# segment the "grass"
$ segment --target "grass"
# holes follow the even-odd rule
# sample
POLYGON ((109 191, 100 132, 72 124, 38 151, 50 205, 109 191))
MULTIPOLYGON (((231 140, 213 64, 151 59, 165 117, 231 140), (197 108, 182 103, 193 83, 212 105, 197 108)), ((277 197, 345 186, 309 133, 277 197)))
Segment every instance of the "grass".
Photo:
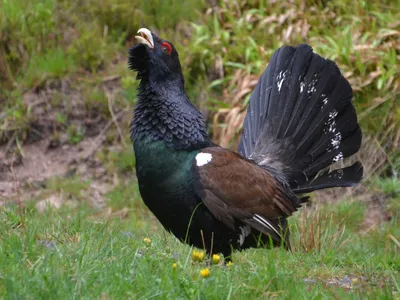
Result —
MULTIPOLYGON (((119 298, 146 299, 153 298, 170 299, 183 298, 232 299, 276 297, 282 299, 329 299, 333 298, 358 299, 397 299, 400 295, 400 216, 398 208, 391 210, 391 220, 379 224, 365 233, 362 225, 367 208, 366 204, 357 198, 347 198, 330 205, 318 205, 303 209, 290 219, 292 253, 282 249, 251 249, 233 254, 233 265, 214 264, 207 255, 202 259, 192 259, 192 248, 179 242, 158 223, 141 201, 136 182, 129 180, 120 183, 106 195, 106 209, 93 207, 84 199, 90 182, 75 175, 68 178, 54 177, 46 181, 42 193, 37 199, 18 204, 8 202, 0 211, 0 297, 16 299, 58 298, 62 299, 79 298, 119 298), (54 194, 69 200, 59 207, 48 201, 47 208, 38 201, 47 195, 54 194), (210 274, 206 279, 201 276, 208 267, 210 274)), ((398 186, 390 180, 378 179, 373 188, 382 193, 393 193, 393 203, 389 202, 388 207, 399 202, 398 186)), ((122 173, 127 171, 123 168, 117 172, 122 173)))
POLYGON ((400 299, 400 225, 399 220, 400 128, 399 1, 354 1, 346 0, 324 1, 204 1, 151 0, 146 2, 134 0, 83 1, 31 0, 0 0, 0 146, 9 155, 24 156, 24 147, 40 138, 50 140, 53 147, 70 146, 77 149, 90 139, 95 150, 90 164, 99 174, 86 173, 48 178, 21 195, 19 206, 0 195, 0 221, 0 297, 8 299, 69 298, 157 298, 240 299, 244 298, 321 299, 400 299), (323 205, 313 198, 313 207, 302 210, 291 219, 293 254, 280 249, 254 249, 234 254, 234 264, 230 267, 191 260, 192 249, 178 242, 161 227, 141 201, 136 182, 133 178, 135 163, 129 138, 129 124, 136 95, 137 82, 126 64, 127 49, 133 44, 135 32, 141 27, 147 27, 173 42, 179 51, 189 96, 205 115, 215 142, 228 147, 235 147, 250 94, 275 49, 286 44, 310 43, 317 53, 334 60, 353 86, 355 103, 366 142, 360 156, 367 171, 364 191, 333 204, 323 205), (103 196, 100 207, 93 204, 92 184, 101 176, 111 188, 103 196), (365 224, 376 201, 388 217, 367 228, 365 224), (209 278, 201 278, 200 271, 209 267, 209 278), (144 242, 145 237, 152 239, 149 245, 144 242))
MULTIPOLYGON (((118 82, 122 87, 117 108, 124 110, 134 103, 136 85, 126 66, 127 49, 132 45, 137 28, 146 26, 175 43, 183 63, 188 95, 206 113, 215 141, 226 147, 235 147, 251 91, 274 50, 282 45, 308 43, 320 54, 335 61, 352 85, 354 92, 354 102, 357 108, 365 136, 373 137, 388 162, 379 171, 397 174, 400 167, 400 156, 397 150, 400 143, 399 53, 400 49, 398 25, 400 14, 397 1, 380 2, 339 0, 310 2, 302 0, 283 3, 276 1, 267 5, 262 0, 240 1, 226 0, 216 1, 212 9, 207 1, 164 1, 154 0, 146 2, 122 0, 99 1, 86 1, 80 5, 71 1, 45 0, 13 1, 1 0, 0 5, 0 74, 3 86, 0 90, 0 98, 5 100, 5 116, 0 117, 0 140, 4 143, 15 139, 16 134, 21 141, 29 138, 32 116, 26 103, 21 103, 20 97, 28 90, 40 90, 60 81, 68 81, 74 89, 82 91, 81 99, 88 107, 93 106, 93 101, 103 101, 89 91, 98 91, 98 83, 106 76, 120 76, 118 82), (24 124, 20 119, 28 120, 24 124)), ((99 110, 105 119, 109 118, 108 106, 99 110)), ((89 108, 87 114, 92 119, 89 108)), ((379 155, 374 152, 366 155, 379 155)))
POLYGON ((37 87, 51 80, 59 79, 66 75, 66 74, 74 72, 74 63, 71 57, 65 54, 63 49, 59 48, 50 50, 41 56, 35 56, 30 60, 27 68, 20 80, 21 84, 25 86, 37 87))
MULTIPOLYGON (((106 213, 83 204, 73 208, 64 206, 57 210, 49 208, 40 214, 32 203, 24 206, 10 205, 1 210, 0 245, 0 296, 12 299, 63 298, 121 298, 148 299, 154 297, 164 299, 190 298, 233 299, 273 297, 288 299, 321 299, 336 298, 357 299, 361 298, 394 299, 400 295, 400 248, 388 236, 399 236, 399 215, 395 216, 392 221, 379 227, 374 234, 361 234, 354 231, 349 219, 342 220, 339 208, 332 207, 329 212, 321 207, 319 219, 312 216, 312 212, 297 215, 291 222, 295 252, 290 253, 282 249, 269 250, 259 249, 235 253, 233 266, 209 264, 208 259, 195 263, 191 258, 192 249, 182 244, 165 232, 157 222, 147 214, 139 214, 132 210, 126 214, 106 213), (315 227, 324 232, 319 248, 301 249, 305 242, 300 239, 301 223, 316 220, 315 227), (210 271, 210 278, 201 278, 199 271, 207 267, 210 271), (322 216, 331 214, 328 223, 322 216), (151 243, 145 243, 144 238, 151 238, 151 243), (342 233, 338 236, 337 229, 342 233)), ((120 192, 115 191, 108 196, 117 199, 120 192)))
MULTIPOLYGON (((228 127, 235 127, 236 118, 229 118, 230 110, 226 110, 226 104, 230 107, 245 107, 255 84, 251 75, 261 73, 274 50, 285 44, 309 43, 317 53, 335 61, 352 85, 354 92, 354 102, 358 109, 365 134, 374 134, 385 131, 391 126, 399 125, 398 112, 393 112, 393 108, 399 105, 399 77, 398 58, 400 46, 398 42, 395 17, 400 15, 400 10, 390 6, 393 2, 387 2, 388 10, 382 10, 386 4, 369 2, 331 1, 324 4, 316 2, 312 5, 301 0, 283 4, 278 2, 263 6, 263 1, 254 1, 250 3, 231 1, 221 1, 220 6, 212 12, 203 16, 201 24, 195 25, 190 47, 186 50, 190 66, 196 70, 192 76, 196 76, 195 84, 205 73, 214 75, 208 89, 209 93, 219 98, 221 94, 225 95, 221 104, 214 108, 223 111, 222 123, 228 123, 228 127)), ((227 139, 225 131, 219 140, 226 146, 231 146, 237 138, 237 130, 233 132, 227 139)), ((388 143, 388 137, 381 136, 380 143, 384 144, 388 143)), ((225 130, 214 126, 214 134, 225 130)), ((389 132, 390 136, 399 130, 395 130, 389 132)), ((246 112, 240 111, 240 116, 246 112)))

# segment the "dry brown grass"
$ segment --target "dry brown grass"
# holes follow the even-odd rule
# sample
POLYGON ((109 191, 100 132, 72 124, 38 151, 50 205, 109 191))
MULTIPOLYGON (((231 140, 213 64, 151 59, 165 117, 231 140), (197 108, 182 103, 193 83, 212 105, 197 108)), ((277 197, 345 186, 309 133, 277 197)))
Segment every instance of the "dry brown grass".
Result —
MULTIPOLYGON (((354 91, 354 101, 359 113, 359 118, 365 132, 366 152, 371 155, 371 145, 366 143, 373 141, 374 155, 374 167, 367 167, 375 173, 387 164, 392 164, 391 169, 396 168, 391 161, 397 154, 400 143, 400 68, 398 63, 400 59, 400 11, 388 3, 364 5, 361 1, 353 3, 344 0, 325 3, 302 1, 279 2, 274 0, 263 6, 263 1, 238 1, 224 0, 208 9, 203 17, 203 27, 203 35, 207 37, 207 42, 212 54, 210 64, 220 66, 214 69, 219 71, 208 76, 213 79, 225 80, 219 98, 227 105, 218 109, 213 118, 213 128, 214 140, 223 146, 235 148, 241 131, 247 101, 268 61, 271 54, 279 46, 286 44, 310 43, 316 52, 335 61, 351 84, 354 91), (233 62, 243 67, 229 67, 228 62, 233 62)), ((372 164, 367 160, 366 165, 372 164)))
POLYGON ((344 234, 346 230, 346 226, 344 224, 344 219, 338 222, 334 218, 334 214, 332 213, 327 214, 322 210, 317 207, 312 209, 303 209, 300 214, 295 225, 296 230, 293 231, 292 246, 292 250, 296 252, 300 251, 307 252, 320 253, 324 251, 338 250, 345 245, 348 241, 344 234))

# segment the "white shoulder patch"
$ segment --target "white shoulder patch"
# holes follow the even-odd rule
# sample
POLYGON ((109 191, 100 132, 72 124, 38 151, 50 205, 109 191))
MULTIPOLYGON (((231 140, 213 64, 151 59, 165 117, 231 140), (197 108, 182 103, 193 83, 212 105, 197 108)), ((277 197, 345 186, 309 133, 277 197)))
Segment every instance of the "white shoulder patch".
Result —
POLYGON ((212 155, 209 153, 198 153, 195 158, 196 158, 196 162, 198 167, 205 165, 211 161, 212 159, 212 155))

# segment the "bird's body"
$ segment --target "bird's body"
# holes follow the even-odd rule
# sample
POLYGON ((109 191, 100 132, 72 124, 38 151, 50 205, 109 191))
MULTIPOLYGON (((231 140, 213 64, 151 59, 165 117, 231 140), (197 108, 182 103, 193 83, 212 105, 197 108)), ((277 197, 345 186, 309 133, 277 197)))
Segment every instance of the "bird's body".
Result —
POLYGON ((283 245, 289 249, 289 237, 286 219, 296 211, 307 198, 300 195, 319 189, 338 186, 351 186, 361 180, 362 169, 359 164, 329 172, 321 172, 333 163, 357 152, 360 146, 361 134, 351 101, 351 88, 334 63, 314 54, 309 46, 283 47, 276 52, 252 95, 244 125, 244 132, 239 145, 238 154, 214 144, 207 133, 202 114, 189 102, 184 89, 184 82, 177 53, 171 44, 143 29, 139 38, 143 43, 130 49, 130 67, 138 72, 138 77, 141 81, 132 126, 132 137, 136 159, 136 168, 140 192, 145 203, 167 230, 181 240, 214 253, 220 252, 229 257, 232 250, 265 245, 283 245))
MULTIPOLYGON (((167 95, 162 95, 162 91, 152 91, 147 82, 143 81, 140 88, 142 96, 135 110, 135 118, 132 124, 132 137, 136 159, 136 168, 140 191, 145 203, 167 230, 171 231, 178 238, 199 247, 203 248, 203 240, 210 248, 211 236, 215 234, 215 239, 219 238, 220 242, 215 245, 213 252, 229 253, 230 249, 229 242, 235 234, 234 232, 227 233, 225 226, 215 219, 202 203, 200 198, 196 196, 195 187, 195 175, 193 171, 193 163, 200 149, 214 145, 207 135, 203 119, 200 113, 195 111, 186 97, 178 88, 179 84, 175 85, 172 93, 176 97, 171 97, 171 92, 167 95), (171 110, 173 110, 173 118, 171 118, 171 110), (162 99, 159 103, 158 99, 162 99)), ((168 87, 161 90, 172 90, 168 87)))

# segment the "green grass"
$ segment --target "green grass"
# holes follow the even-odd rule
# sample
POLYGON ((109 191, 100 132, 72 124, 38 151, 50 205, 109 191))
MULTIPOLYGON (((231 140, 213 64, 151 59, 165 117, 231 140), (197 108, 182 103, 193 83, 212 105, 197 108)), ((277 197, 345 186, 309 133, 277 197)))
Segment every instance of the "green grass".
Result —
POLYGON ((67 74, 74 71, 74 63, 71 57, 65 54, 63 49, 58 48, 47 51, 43 56, 34 56, 29 62, 29 64, 26 70, 19 80, 23 86, 36 87, 48 81, 61 78, 67 74))
MULTIPOLYGON (((11 299, 70 298, 117 298, 148 299, 154 297, 164 299, 190 298, 229 299, 276 297, 283 299, 327 299, 332 298, 360 299, 370 297, 374 299, 394 299, 400 295, 400 249, 387 235, 400 236, 398 215, 389 223, 381 226, 374 232, 366 235, 357 233, 347 228, 348 220, 326 224, 321 221, 316 226, 324 224, 322 230, 331 234, 330 239, 335 239, 336 243, 323 243, 320 249, 296 250, 292 253, 279 249, 272 250, 256 249, 235 253, 233 266, 215 265, 208 262, 193 262, 191 258, 191 248, 183 245, 166 232, 147 214, 138 214, 140 207, 125 214, 110 214, 82 205, 74 209, 66 206, 57 211, 49 209, 40 214, 31 204, 26 207, 11 205, 0 210, 0 297, 11 299), (211 273, 209 278, 202 279, 199 272, 208 266, 211 273), (335 236, 337 228, 345 228, 342 238, 335 236), (147 237, 152 240, 149 246, 142 240, 147 237), (177 264, 176 270, 171 266, 177 264)), ((301 214, 291 219, 294 248, 299 248, 301 242, 298 237, 301 214)), ((109 197, 118 198, 118 192, 114 191, 109 197)), ((341 218, 340 214, 333 213, 333 220, 341 218)), ((321 215, 330 214, 322 209, 321 215)), ((315 219, 315 215, 311 214, 306 217, 315 219)))
POLYGON ((87 176, 52 177, 35 189, 34 200, 25 202, 19 207, 9 203, 0 207, 0 298, 13 299, 61 298, 206 299, 280 298, 285 299, 400 299, 400 200, 399 196, 400 152, 399 42, 398 21, 400 17, 399 1, 354 1, 346 0, 324 1, 245 1, 221 0, 210 10, 210 1, 150 0, 65 1, 53 0, 0 0, 0 146, 21 154, 43 118, 53 117, 48 138, 56 144, 61 140, 78 148, 91 130, 85 122, 99 127, 95 135, 112 120, 104 134, 104 142, 94 156, 95 168, 104 169, 112 188, 104 196, 104 208, 91 207, 91 178, 87 176), (274 50, 282 45, 308 43, 321 55, 335 60, 354 89, 354 100, 365 137, 373 147, 373 151, 364 150, 364 162, 384 160, 383 167, 375 170, 365 185, 369 192, 380 201, 391 218, 366 231, 363 224, 370 208, 367 194, 343 200, 332 205, 319 205, 299 212, 291 221, 293 251, 254 249, 234 254, 234 266, 210 265, 211 276, 204 280, 198 273, 207 266, 207 262, 195 263, 191 261, 191 248, 178 242, 160 226, 141 201, 134 175, 135 162, 129 139, 129 124, 136 95, 137 80, 126 64, 127 50, 133 43, 136 30, 145 26, 174 43, 179 52, 189 97, 208 117, 210 131, 217 143, 224 142, 224 146, 234 147, 241 129, 237 121, 242 116, 257 78, 264 69, 274 50), (63 205, 59 210, 34 205, 49 197, 60 198, 63 205), (26 94, 44 95, 45 109, 26 100, 26 94), (143 241, 147 236, 153 241, 149 247, 143 241), (223 130, 236 125, 231 134, 223 130), (124 116, 115 123, 113 115, 124 116))
MULTIPOLYGON (((101 98, 101 91, 97 85, 106 76, 121 76, 122 91, 118 95, 116 108, 125 109, 133 104, 137 85, 126 65, 127 49, 133 44, 135 32, 141 27, 148 27, 174 43, 180 53, 189 97, 212 119, 216 112, 219 116, 209 129, 217 141, 234 148, 241 127, 234 116, 242 117, 255 83, 254 79, 261 74, 274 50, 282 45, 308 43, 320 54, 335 61, 354 88, 354 100, 365 136, 376 136, 376 144, 385 151, 389 163, 380 170, 395 174, 400 167, 400 153, 396 151, 399 141, 400 104, 399 89, 400 81, 399 54, 400 48, 397 21, 400 17, 399 0, 381 2, 340 0, 311 2, 302 0, 282 3, 278 0, 272 3, 256 0, 248 1, 220 0, 212 10, 207 1, 152 0, 147 2, 126 0, 90 1, 83 2, 47 0, 12 1, 0 0, 0 78, 3 86, 0 90, 0 99, 4 99, 6 115, 0 118, 0 141, 7 142, 18 136, 22 141, 29 137, 31 115, 26 103, 21 103, 20 97, 28 90, 42 88, 56 80, 68 80, 72 87, 82 92, 82 101, 89 107, 94 107, 93 103, 100 102, 99 111, 105 119, 109 118, 108 107, 101 98), (232 133, 224 132, 227 127, 237 127, 232 133), (24 125, 19 119, 27 120, 24 125)), ((88 109, 88 118, 93 117, 88 109)), ((74 138, 73 142, 81 141, 74 138)))
MULTIPOLYGON (((395 0, 385 3, 341 0, 327 2, 323 5, 317 1, 312 6, 309 2, 299 1, 283 4, 279 1, 266 5, 261 1, 243 2, 239 4, 235 1, 222 1, 219 10, 205 15, 199 24, 193 25, 193 33, 189 46, 182 49, 191 70, 188 75, 196 85, 203 80, 210 83, 207 90, 210 95, 219 98, 223 91, 226 95, 218 107, 224 110, 226 106, 246 106, 253 87, 250 75, 261 73, 273 52, 281 45, 306 43, 310 44, 318 54, 334 60, 351 83, 354 90, 354 102, 359 111, 361 123, 366 134, 374 134, 385 130, 388 122, 398 127, 400 121, 398 112, 394 112, 393 108, 399 105, 399 91, 397 87, 400 78, 398 56, 400 45, 397 40, 398 32, 394 20, 400 16, 399 6, 395 7, 395 0), (218 61, 224 72, 214 72, 218 61), (239 92, 243 92, 246 88, 250 89, 239 97, 234 96, 239 92)), ((230 140, 236 139, 233 135, 230 140)))

